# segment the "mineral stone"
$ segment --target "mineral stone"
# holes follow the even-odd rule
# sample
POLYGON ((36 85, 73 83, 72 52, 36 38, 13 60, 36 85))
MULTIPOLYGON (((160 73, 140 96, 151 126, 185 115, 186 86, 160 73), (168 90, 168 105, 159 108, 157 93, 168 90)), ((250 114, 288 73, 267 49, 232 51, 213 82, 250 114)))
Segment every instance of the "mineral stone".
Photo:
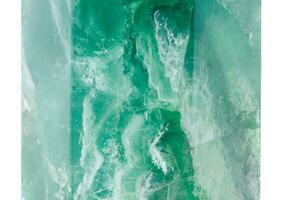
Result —
POLYGON ((260 152, 260 0, 63 0, 23 0, 22 15, 22 200, 213 200, 259 200, 260 152))

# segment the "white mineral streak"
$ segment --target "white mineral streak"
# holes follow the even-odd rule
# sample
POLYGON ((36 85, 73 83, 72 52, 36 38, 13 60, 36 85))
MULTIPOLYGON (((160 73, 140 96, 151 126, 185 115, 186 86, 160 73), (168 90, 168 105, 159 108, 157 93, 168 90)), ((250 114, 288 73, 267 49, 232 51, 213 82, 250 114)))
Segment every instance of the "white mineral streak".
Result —
MULTIPOLYGON (((67 29, 65 28, 67 25, 63 23, 69 21, 64 19, 68 19, 71 14, 70 12, 64 13, 63 13, 58 9, 62 9, 60 8, 64 6, 61 5, 64 4, 64 1, 58 0, 49 0, 51 10, 53 19, 54 20, 54 24, 56 27, 57 34, 60 41, 64 49, 65 56, 68 60, 69 59, 71 50, 71 47, 68 35, 69 34, 67 29)), ((71 10, 70 5, 70 0, 66 0, 68 1, 65 1, 67 9, 69 11, 71 10)))
POLYGON ((49 174, 52 179, 59 187, 58 191, 53 195, 59 200, 64 200, 68 198, 71 191, 68 174, 68 170, 66 165, 64 162, 61 167, 56 167, 52 164, 50 160, 49 161, 45 155, 45 161, 46 159, 49 174))
POLYGON ((148 200, 150 195, 154 193, 155 192, 159 191, 165 187, 168 186, 164 183, 159 183, 155 182, 154 178, 154 174, 151 172, 145 172, 145 173, 139 176, 138 179, 136 183, 136 187, 137 199, 140 200, 148 200))
POLYGON ((160 70, 153 66, 157 66, 155 59, 151 59, 154 57, 154 50, 152 46, 151 45, 151 37, 150 37, 144 39, 140 38, 137 38, 136 44, 138 53, 136 54, 140 54, 143 59, 143 66, 145 66, 147 70, 149 78, 148 79, 148 83, 150 87, 156 91, 158 96, 161 100, 165 100, 164 90, 160 70), (147 47, 145 49, 144 46, 146 45, 142 44, 145 42, 149 44, 145 46, 147 47))
POLYGON ((22 112, 34 112, 35 108, 36 110, 35 95, 35 86, 28 68, 26 61, 25 53, 23 51, 22 56, 23 54, 22 63, 22 112))
POLYGON ((127 163, 128 166, 130 166, 136 163, 135 156, 133 153, 134 147, 132 143, 133 139, 139 134, 140 130, 140 129, 144 123, 144 117, 140 115, 136 115, 132 117, 130 121, 126 127, 122 136, 122 142, 125 148, 125 155, 128 162, 127 163))
POLYGON ((122 198, 121 192, 122 184, 122 178, 125 173, 123 170, 121 170, 116 172, 114 177, 113 192, 113 200, 121 200, 122 198))
POLYGON ((101 59, 97 57, 89 57, 85 58, 79 59, 75 62, 74 62, 77 73, 81 78, 84 83, 88 86, 96 89, 100 91, 105 91, 109 92, 110 90, 104 71, 107 69, 106 63, 102 61, 106 59, 101 59))
POLYGON ((137 199, 140 200, 147 200, 148 194, 151 187, 151 182, 150 182, 152 175, 152 174, 150 171, 147 175, 146 177, 145 174, 141 175, 138 179, 136 183, 137 199))
POLYGON ((150 145, 149 149, 152 160, 154 165, 160 169, 161 169, 164 174, 166 175, 168 171, 168 167, 163 155, 162 156, 162 152, 157 148, 157 146, 161 138, 164 134, 166 132, 167 126, 162 128, 161 128, 155 136, 151 142, 150 145))
POLYGON ((73 62, 76 72, 86 86, 90 87, 100 92, 107 92, 119 97, 122 99, 126 99, 129 94, 130 94, 131 90, 131 84, 128 77, 124 76, 122 70, 123 69, 119 66, 123 64, 120 61, 124 51, 123 47, 117 46, 115 48, 108 50, 110 51, 97 52, 97 56, 90 57, 78 58, 73 62), (116 83, 115 77, 118 77, 122 83, 121 86, 116 83))
POLYGON ((165 69, 165 74, 167 78, 169 78, 171 86, 174 92, 178 93, 182 84, 184 74, 183 73, 183 68, 185 53, 189 38, 189 34, 179 34, 176 36, 173 31, 168 25, 168 19, 159 13, 158 9, 154 14, 154 20, 155 36, 157 43, 158 47, 158 51, 160 59, 164 65, 165 69))
POLYGON ((125 151, 125 155, 127 162, 125 166, 116 175, 115 187, 114 192, 114 200, 118 200, 123 198, 121 198, 121 193, 122 177, 132 170, 135 165, 136 167, 138 160, 134 152, 134 147, 132 141, 136 140, 135 139, 139 134, 144 123, 144 117, 140 115, 134 115, 130 120, 124 131, 122 135, 122 143, 124 146, 125 151))
POLYGON ((190 89, 188 87, 182 95, 183 97, 181 107, 182 121, 182 125, 184 129, 188 130, 188 139, 192 142, 195 147, 203 143, 213 140, 216 136, 220 136, 221 132, 214 119, 213 97, 209 88, 207 84, 207 78, 205 78, 203 68, 199 67, 198 71, 195 70, 193 80, 193 84, 190 89))
POLYGON ((99 131, 109 114, 109 112, 106 112, 99 122, 96 122, 94 118, 95 114, 93 112, 92 107, 92 102, 96 92, 98 92, 93 89, 85 98, 83 102, 83 113, 82 117, 83 121, 83 132, 81 137, 82 145, 80 161, 81 166, 85 171, 82 182, 79 185, 74 196, 74 200, 82 199, 86 199, 87 193, 89 189, 90 189, 92 185, 97 172, 102 165, 104 160, 102 155, 97 149, 96 142, 97 136, 97 132, 99 131))

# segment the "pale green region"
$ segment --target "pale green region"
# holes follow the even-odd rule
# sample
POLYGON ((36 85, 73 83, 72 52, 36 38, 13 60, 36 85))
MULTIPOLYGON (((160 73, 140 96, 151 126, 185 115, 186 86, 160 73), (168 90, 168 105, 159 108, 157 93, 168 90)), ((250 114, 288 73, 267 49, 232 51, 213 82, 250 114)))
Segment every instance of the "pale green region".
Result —
POLYGON ((68 8, 68 1, 64 1, 52 0, 48 1, 42 0, 22 0, 22 7, 22 200, 70 199, 70 195, 71 187, 68 173, 70 165, 70 80, 70 56, 71 52, 70 39, 71 24, 70 16, 71 14, 68 8))
POLYGON ((27 200, 213 200, 260 200, 260 174, 260 0, 75 0, 71 1, 49 0, 23 0, 22 17, 23 60, 22 64, 22 122, 22 199, 27 200))

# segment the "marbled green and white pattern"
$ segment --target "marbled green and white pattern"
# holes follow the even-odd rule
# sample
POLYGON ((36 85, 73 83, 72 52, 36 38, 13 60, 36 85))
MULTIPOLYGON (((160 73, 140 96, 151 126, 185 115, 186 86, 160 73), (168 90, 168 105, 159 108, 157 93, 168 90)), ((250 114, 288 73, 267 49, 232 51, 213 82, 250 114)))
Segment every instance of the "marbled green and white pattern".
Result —
POLYGON ((22 19, 23 60, 22 65, 22 122, 22 200, 259 200, 260 183, 260 0, 23 0, 22 19))

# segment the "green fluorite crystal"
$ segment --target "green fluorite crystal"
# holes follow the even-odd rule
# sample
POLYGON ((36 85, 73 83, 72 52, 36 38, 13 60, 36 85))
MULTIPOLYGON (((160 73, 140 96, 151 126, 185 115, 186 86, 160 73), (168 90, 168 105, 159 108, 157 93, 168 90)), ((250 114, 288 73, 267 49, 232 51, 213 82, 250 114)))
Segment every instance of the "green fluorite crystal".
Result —
POLYGON ((22 85, 23 89, 22 180, 22 199, 27 200, 65 199, 80 200, 259 200, 260 138, 259 130, 260 94, 260 0, 64 0, 23 0, 23 24, 22 28, 23 46, 22 85))

